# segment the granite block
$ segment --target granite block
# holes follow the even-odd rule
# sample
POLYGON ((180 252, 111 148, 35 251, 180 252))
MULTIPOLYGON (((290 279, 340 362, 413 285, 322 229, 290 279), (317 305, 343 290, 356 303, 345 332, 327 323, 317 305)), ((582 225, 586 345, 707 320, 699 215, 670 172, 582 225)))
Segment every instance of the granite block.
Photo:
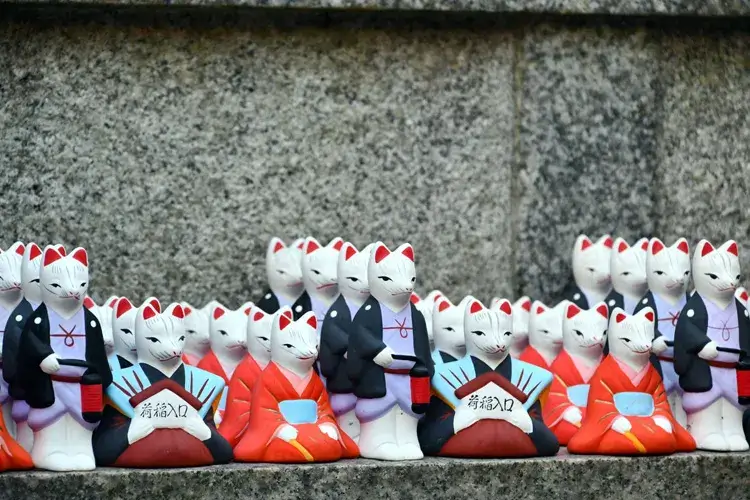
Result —
POLYGON ((270 8, 319 9, 341 10, 358 9, 374 10, 472 12, 571 14, 637 15, 724 16, 750 16, 750 2, 743 0, 3 0, 8 3, 65 4, 73 4, 179 6, 242 6, 270 8))
POLYGON ((558 300, 563 287, 571 278, 571 251, 575 239, 580 232, 598 237, 605 232, 622 236, 629 241, 652 234, 654 224, 653 187, 654 171, 657 167, 656 134, 658 128, 657 91, 659 44, 654 32, 638 27, 579 26, 575 27, 547 24, 530 28, 525 35, 518 75, 520 98, 520 162, 518 170, 518 207, 515 215, 517 249, 516 258, 517 293, 552 302, 558 300))
POLYGON ((6 19, 0 27, 0 45, 11 54, 9 71, 0 73, 5 110, 23 110, 14 133, 22 146, 4 149, 1 210, 14 216, 0 219, 1 244, 18 239, 86 246, 91 251, 92 294, 98 301, 113 293, 140 300, 153 293, 164 300, 186 300, 199 305, 215 297, 233 307, 261 293, 265 280, 264 259, 266 242, 275 234, 289 239, 310 233, 325 242, 337 234, 361 246, 378 238, 391 245, 409 240, 416 248, 419 290, 441 287, 460 296, 470 292, 484 297, 509 291, 511 250, 509 213, 513 110, 512 87, 513 38, 507 30, 436 29, 426 27, 276 26, 256 22, 229 27, 171 26, 167 22, 132 24, 109 20, 79 22, 63 16, 49 24, 6 19))
POLYGON ((382 462, 360 459, 329 464, 299 465, 235 465, 179 470, 125 470, 103 469, 88 473, 55 473, 41 472, 7 473, 0 475, 0 500, 24 498, 47 500, 66 498, 168 499, 177 497, 181 500, 242 499, 297 499, 312 500, 336 498, 377 500, 397 498, 411 500, 442 498, 469 499, 485 498, 523 500, 531 499, 566 500, 573 498, 580 500, 659 500, 689 498, 710 498, 720 491, 723 498, 742 498, 746 496, 747 482, 745 472, 750 464, 748 453, 714 454, 699 452, 665 457, 616 458, 612 457, 562 456, 542 459, 512 460, 476 460, 432 459, 410 462, 382 462))
POLYGON ((741 263, 745 276, 750 268, 750 206, 747 201, 750 190, 750 105, 747 98, 750 87, 750 36, 745 33, 676 33, 664 38, 663 73, 664 98, 663 103, 663 135, 658 143, 661 166, 658 173, 659 189, 657 203, 659 216, 656 222, 659 232, 670 242, 683 235, 694 245, 703 237, 719 245, 730 238, 739 242, 741 263))

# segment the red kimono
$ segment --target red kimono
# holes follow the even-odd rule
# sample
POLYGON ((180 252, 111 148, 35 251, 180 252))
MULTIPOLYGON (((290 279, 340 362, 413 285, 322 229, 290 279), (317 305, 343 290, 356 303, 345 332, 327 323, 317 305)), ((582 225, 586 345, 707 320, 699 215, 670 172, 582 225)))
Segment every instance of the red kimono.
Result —
MULTIPOLYGON (((546 361, 542 355, 532 346, 528 345, 519 356, 518 359, 551 371, 550 365, 546 361)), ((544 408, 550 389, 549 387, 543 391, 539 398, 540 405, 544 408)))
POLYGON ((318 375, 314 372, 300 394, 275 363, 271 362, 261 374, 252 392, 252 400, 248 430, 240 440, 234 451, 236 461, 249 462, 268 462, 295 463, 336 461, 342 458, 356 458, 359 454, 357 446, 337 425, 326 392, 318 375), (304 400, 314 401, 317 407, 313 416, 314 423, 290 424, 282 413, 281 403, 291 401, 300 402, 304 400), (298 432, 297 438, 289 442, 279 439, 276 435, 283 424, 292 425, 298 432), (328 423, 335 425, 339 436, 339 440, 334 440, 320 430, 318 425, 328 423))
MULTIPOLYGON (((568 388, 580 385, 584 385, 589 382, 584 380, 575 363, 567 351, 562 350, 550 368, 555 377, 550 385, 546 403, 542 411, 544 423, 554 432, 561 446, 566 446, 571 437, 577 432, 580 426, 574 425, 562 418, 564 412, 569 408, 576 405, 569 398, 568 388)), ((578 406, 584 419, 586 414, 585 400, 583 406, 578 406)))
POLYGON ((249 423, 252 393, 253 388, 262 371, 260 367, 253 357, 247 355, 236 368, 228 387, 228 392, 224 416, 219 432, 233 447, 237 445, 247 428, 249 423))
POLYGON ((661 377, 651 363, 647 364, 645 376, 635 385, 630 378, 620 367, 617 361, 610 355, 605 358, 591 379, 588 398, 587 411, 580 430, 568 442, 568 452, 580 454, 633 455, 642 454, 667 454, 696 450, 695 442, 688 432, 677 423, 671 412, 661 377), (630 431, 623 434, 611 429, 612 423, 621 414, 615 406, 615 396, 621 393, 645 393, 653 396, 653 413, 648 416, 626 416, 632 427, 630 431), (654 416, 664 417, 672 425, 672 432, 668 433, 654 422, 654 416))
POLYGON ((192 366, 196 366, 199 364, 200 360, 199 358, 191 356, 185 353, 182 355, 182 359, 184 363, 192 366))
MULTIPOLYGON (((209 350, 207 354, 201 359, 197 366, 199 368, 219 376, 223 378, 228 388, 230 380, 218 359, 213 350, 209 350)), ((223 423, 224 412, 225 408, 220 408, 222 401, 226 401, 224 397, 216 398, 216 401, 213 406, 214 414, 219 416, 218 422, 223 423)), ((221 425, 217 424, 217 430, 221 425)), ((227 391, 226 387, 223 391, 227 391)))
POLYGON ((0 414, 0 445, 0 471, 33 469, 34 465, 28 452, 17 443, 6 428, 2 414, 0 414))

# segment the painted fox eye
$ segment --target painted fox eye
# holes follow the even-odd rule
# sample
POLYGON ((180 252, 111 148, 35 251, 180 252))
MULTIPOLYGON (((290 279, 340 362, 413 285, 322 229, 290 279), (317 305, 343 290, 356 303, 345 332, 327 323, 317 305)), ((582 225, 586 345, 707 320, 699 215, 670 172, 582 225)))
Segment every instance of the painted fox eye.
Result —
POLYGON ((620 274, 623 276, 627 276, 631 274, 629 271, 625 271, 620 274))
POLYGON ((124 328, 125 329, 121 329, 122 332, 129 335, 133 335, 132 331, 128 329, 124 328))
POLYGON ((160 343, 160 340, 154 337, 147 337, 145 338, 153 343, 160 343))
POLYGON ((318 275, 322 274, 317 270, 313 269, 312 272, 317 275, 318 275))
POLYGON ((628 338, 622 337, 624 338, 621 338, 622 341, 626 343, 630 343, 632 341, 628 338))
POLYGON ((385 282, 389 282, 393 280, 390 277, 386 276, 378 276, 378 278, 385 282))
POLYGON ((689 270, 687 271, 685 271, 684 275, 687 276, 691 273, 690 272, 689 270))
POLYGON ((741 275, 737 275, 736 278, 736 280, 740 281, 741 279, 741 275))
POLYGON ((444 327, 444 330, 451 332, 454 332, 455 331, 454 328, 450 327, 444 327))
POLYGON ((596 271, 595 270, 593 267, 588 267, 587 270, 592 273, 596 271))
POLYGON ((485 336, 485 333, 482 331, 474 331, 470 332, 478 336, 485 336))
POLYGON ((581 337, 583 337, 583 333, 578 330, 573 330, 575 334, 581 337))
POLYGON ((197 333, 195 330, 186 330, 187 333, 193 335, 197 333))
POLYGON ((228 336, 228 333, 224 330, 219 330, 219 333, 224 336, 228 336))
POLYGON ((713 280, 719 279, 718 278, 718 276, 712 273, 706 273, 704 274, 708 276, 713 280))
POLYGON ((412 277, 411 280, 412 284, 413 283, 416 281, 416 277, 412 277))
POLYGON ((41 279, 37 278, 35 279, 30 280, 30 283, 39 283, 41 279))
POLYGON ((261 336, 257 338, 261 339, 259 340, 265 341, 269 341, 269 338, 262 336, 261 336))
POLYGON ((180 341, 184 341, 185 340, 185 336, 184 335, 179 338, 180 341))
POLYGON ((659 276, 661 276, 665 274, 666 273, 660 270, 656 270, 655 273, 656 274, 659 276))
POLYGON ((550 333, 549 330, 543 329, 539 331, 542 331, 540 332, 546 335, 550 333))
POLYGON ((80 287, 85 287, 87 283, 85 282, 84 282, 80 284, 80 287))
POLYGON ((283 344, 283 347, 290 349, 294 347, 292 344, 285 343, 287 344, 283 344))
POLYGON ((278 271, 277 269, 277 273, 283 275, 286 273, 284 271, 279 269, 278 271))
POLYGON ((508 331, 507 331, 503 333, 505 334, 503 335, 508 336, 512 336, 512 332, 508 331))
POLYGON ((353 282, 357 282, 360 280, 356 277, 350 276, 351 277, 347 277, 347 279, 353 282))
MULTIPOLYGON (((54 283, 50 285, 54 288, 61 288, 60 284, 54 283)), ((2 279, 1 276, 0 279, 2 279)))

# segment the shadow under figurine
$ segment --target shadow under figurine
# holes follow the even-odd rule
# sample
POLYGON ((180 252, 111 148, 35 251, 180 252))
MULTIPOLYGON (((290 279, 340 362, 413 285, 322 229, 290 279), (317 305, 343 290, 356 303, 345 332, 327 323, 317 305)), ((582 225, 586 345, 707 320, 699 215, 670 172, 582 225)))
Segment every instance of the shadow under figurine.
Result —
POLYGON ((373 249, 368 266, 368 279, 371 295, 355 316, 350 334, 347 367, 357 400, 355 412, 360 422, 359 450, 363 457, 385 460, 409 460, 424 458, 417 435, 417 423, 429 405, 429 378, 434 372, 425 320, 410 299, 416 280, 413 247, 405 243, 392 252, 380 241, 373 249))
POLYGON ((18 380, 30 409, 27 423, 35 433, 31 456, 36 467, 56 471, 93 470, 95 465, 92 443, 92 433, 102 417, 102 392, 111 384, 111 374, 107 360, 100 324, 95 315, 82 306, 88 287, 88 258, 84 248, 77 248, 69 256, 62 255, 55 246, 46 246, 40 276, 43 302, 27 320, 20 340, 18 356, 18 380))
POLYGON ((542 422, 538 397, 551 382, 552 376, 548 371, 525 362, 514 359, 509 355, 512 344, 512 311, 510 301, 501 299, 492 310, 486 309, 477 299, 467 302, 464 321, 467 355, 459 360, 436 365, 432 381, 433 396, 427 414, 419 426, 419 438, 424 454, 466 458, 493 458, 551 456, 557 453, 559 445, 554 435, 542 422))
POLYGON ((271 336, 271 361, 262 372, 253 389, 248 428, 234 449, 235 459, 242 462, 267 462, 290 463, 326 462, 358 457, 357 445, 341 430, 337 424, 321 379, 313 369, 318 353, 317 319, 311 310, 295 322, 290 308, 284 307, 277 312, 273 319, 273 330, 271 336))
POLYGON ((650 361, 655 317, 653 310, 647 307, 631 317, 618 307, 611 312, 607 340, 610 351, 599 366, 590 381, 586 411, 580 430, 568 441, 568 452, 576 454, 628 455, 661 455, 695 450, 695 442, 690 435, 673 417, 661 377, 650 361))
POLYGON ((98 465, 106 466, 142 468, 157 467, 188 467, 227 463, 232 459, 232 449, 228 442, 218 434, 213 422, 212 405, 219 397, 225 385, 221 377, 185 364, 181 358, 185 340, 183 307, 178 304, 171 304, 163 314, 154 309, 155 299, 150 299, 137 310, 135 338, 139 363, 112 373, 113 381, 107 391, 108 401, 101 424, 94 434, 94 448, 98 465))

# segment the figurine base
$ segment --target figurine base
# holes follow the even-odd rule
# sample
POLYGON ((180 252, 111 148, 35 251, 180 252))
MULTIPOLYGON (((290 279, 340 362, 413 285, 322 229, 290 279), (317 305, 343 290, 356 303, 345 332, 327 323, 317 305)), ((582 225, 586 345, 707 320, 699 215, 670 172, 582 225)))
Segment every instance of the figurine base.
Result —
POLYGON ((742 452, 750 449, 743 430, 743 412, 725 398, 722 397, 704 409, 687 415, 688 430, 695 440, 698 449, 710 451, 719 451, 742 452))
POLYGON ((360 427, 359 448, 361 457, 387 461, 400 460, 418 460, 424 457, 420 447, 417 435, 417 426, 418 420, 405 413, 399 406, 395 406, 380 418, 369 422, 361 422, 360 427))
POLYGON ((92 432, 82 427, 70 416, 66 414, 57 421, 45 428, 34 433, 34 444, 31 451, 31 457, 36 468, 54 471, 86 471, 95 469, 95 461, 92 446, 92 432))

